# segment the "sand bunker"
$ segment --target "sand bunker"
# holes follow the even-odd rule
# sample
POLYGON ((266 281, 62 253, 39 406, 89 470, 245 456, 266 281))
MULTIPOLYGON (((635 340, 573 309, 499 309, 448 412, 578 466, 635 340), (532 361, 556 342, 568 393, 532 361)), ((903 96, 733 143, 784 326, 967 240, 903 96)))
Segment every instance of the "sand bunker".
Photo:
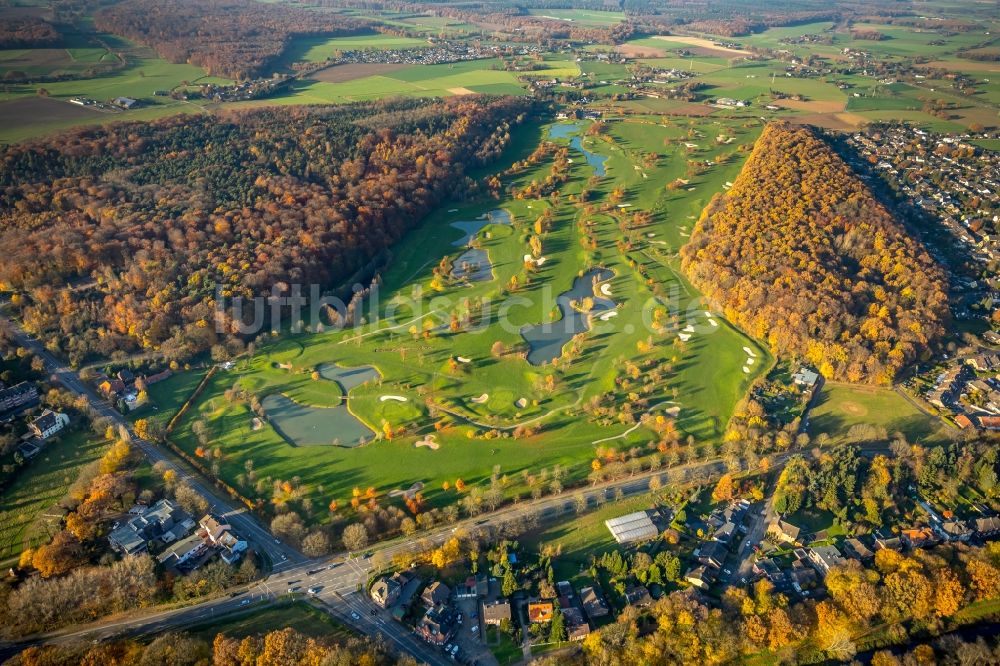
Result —
POLYGON ((437 436, 433 434, 429 434, 423 439, 417 441, 414 445, 416 447, 426 447, 435 450, 439 449, 439 444, 435 440, 437 436))
POLYGON ((601 285, 600 290, 603 295, 611 297, 611 289, 610 284, 605 283, 601 285))
POLYGON ((258 417, 254 417, 252 420, 252 430, 256 431, 260 430, 263 426, 262 420, 258 417))
POLYGON ((409 400, 406 397, 397 395, 384 395, 379 398, 380 402, 392 401, 401 402, 406 402, 409 400))
MULTIPOLYGON (((411 500, 415 498, 416 494, 424 488, 424 482, 415 482, 410 488, 405 490, 399 489, 394 489, 388 493, 389 497, 394 497, 405 496, 406 498, 411 500)), ((432 433, 429 437, 435 437, 432 433)))
POLYGON ((688 333, 694 333, 695 331, 694 327, 692 325, 688 325, 683 329, 683 332, 688 333))
POLYGON ((664 410, 664 413, 672 418, 676 418, 680 414, 681 408, 679 405, 675 405, 664 410))
POLYGON ((464 87, 454 87, 446 89, 454 95, 465 95, 476 94, 476 92, 464 87))
POLYGON ((526 407, 528 403, 527 399, 523 398, 520 398, 514 403, 516 407, 522 409, 526 407))
POLYGON ((752 357, 756 357, 756 355, 754 351, 750 348, 748 346, 744 346, 742 349, 746 352, 748 356, 752 357))
POLYGON ((599 316, 600 321, 607 321, 612 318, 618 315, 617 311, 612 310, 604 313, 599 316))
POLYGON ((679 333, 678 336, 681 341, 686 342, 693 336, 690 334, 683 333, 679 333))
POLYGON ((483 404, 489 400, 489 394, 485 393, 477 397, 471 398, 471 401, 476 404, 483 404))
POLYGON ((466 364, 471 362, 471 359, 461 356, 457 356, 456 359, 459 362, 466 364))

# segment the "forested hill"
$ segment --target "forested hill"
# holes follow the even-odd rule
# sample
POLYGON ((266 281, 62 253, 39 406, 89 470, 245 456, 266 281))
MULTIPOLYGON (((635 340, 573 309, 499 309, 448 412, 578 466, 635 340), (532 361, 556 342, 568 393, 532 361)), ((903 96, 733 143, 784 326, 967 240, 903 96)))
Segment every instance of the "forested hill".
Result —
POLYGON ((695 285, 734 322, 781 353, 799 355, 820 368, 825 377, 855 382, 888 384, 909 363, 923 356, 944 333, 949 316, 944 272, 828 145, 809 129, 774 123, 765 129, 732 188, 707 208, 682 254, 684 269, 695 285))
POLYGON ((0 148, 0 288, 13 289, 27 328, 58 344, 71 359, 137 347, 162 347, 169 356, 183 357, 216 343, 212 321, 215 284, 225 285, 226 295, 266 294, 274 284, 337 284, 386 248, 447 197, 476 187, 463 176, 464 168, 489 163, 508 143, 511 126, 521 121, 530 103, 520 98, 465 98, 440 101, 415 100, 363 103, 339 107, 274 108, 221 116, 177 116, 149 123, 133 122, 64 134, 48 140, 0 148))
POLYGON ((337 14, 318 12, 277 3, 273 4, 249 0, 125 0, 100 10, 95 17, 95 27, 102 31, 118 34, 151 47, 163 58, 175 63, 187 62, 203 67, 210 74, 240 79, 269 74, 269 67, 283 52, 294 35, 346 35, 372 29, 372 23, 337 14))

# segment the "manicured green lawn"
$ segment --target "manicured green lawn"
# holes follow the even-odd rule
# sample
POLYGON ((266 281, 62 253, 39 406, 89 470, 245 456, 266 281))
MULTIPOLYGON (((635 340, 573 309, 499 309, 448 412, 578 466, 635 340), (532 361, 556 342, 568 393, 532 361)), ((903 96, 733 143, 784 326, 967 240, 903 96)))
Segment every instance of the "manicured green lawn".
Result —
POLYGON ((810 412, 810 434, 814 436, 820 433, 826 433, 836 441, 844 438, 852 425, 867 424, 885 427, 890 434, 897 431, 904 433, 911 442, 923 441, 928 442, 941 440, 944 432, 937 420, 925 415, 891 389, 886 388, 828 383, 823 389, 817 405, 810 412))
POLYGON ((207 371, 201 368, 176 373, 167 379, 149 386, 147 390, 149 399, 147 403, 127 415, 130 420, 144 418, 166 423, 177 411, 194 391, 207 371))
POLYGON ((304 602, 293 602, 271 606, 214 622, 195 625, 185 631, 210 642, 221 632, 231 638, 243 638, 249 636, 256 636, 290 627, 309 637, 331 639, 346 639, 354 636, 353 632, 336 622, 326 613, 304 602))
POLYGON ((0 561, 16 558, 24 548, 46 542, 57 527, 62 514, 56 506, 76 479, 81 469, 101 456, 109 444, 85 430, 74 430, 47 445, 27 466, 0 496, 0 561))

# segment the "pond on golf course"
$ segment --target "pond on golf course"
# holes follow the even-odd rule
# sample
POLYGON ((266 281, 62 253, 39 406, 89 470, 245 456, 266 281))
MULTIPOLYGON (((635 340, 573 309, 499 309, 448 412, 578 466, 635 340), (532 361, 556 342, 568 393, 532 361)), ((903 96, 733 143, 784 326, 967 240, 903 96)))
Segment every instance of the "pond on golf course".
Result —
POLYGON ((527 359, 530 364, 538 366, 551 361, 561 355, 563 348, 576 334, 590 330, 589 315, 572 308, 571 301, 580 301, 586 297, 592 297, 594 302, 590 315, 595 316, 615 308, 614 300, 596 295, 594 287, 595 282, 604 282, 614 276, 611 270, 595 268, 575 278, 571 289, 560 294, 556 300, 562 317, 557 321, 536 325, 523 326, 520 333, 529 346, 527 359))
POLYGON ((349 411, 347 401, 348 392, 353 388, 380 376, 379 371, 370 365, 350 368, 328 363, 318 367, 320 376, 339 385, 345 397, 340 405, 332 407, 317 407, 300 404, 279 393, 266 395, 261 402, 267 419, 279 434, 294 446, 313 446, 336 445, 347 447, 355 447, 372 440, 375 434, 372 430, 349 411))
POLYGON ((487 251, 482 249, 468 247, 473 240, 484 227, 490 224, 498 224, 511 225, 510 213, 503 209, 495 209, 474 220, 461 220, 452 222, 450 226, 457 228, 462 232, 463 236, 452 243, 452 246, 469 248, 453 262, 452 277, 459 279, 465 279, 472 282, 484 281, 492 279, 492 265, 487 251))
POLYGON ((594 170, 595 176, 605 176, 606 172, 604 164, 607 160, 607 156, 599 155, 588 150, 583 146, 581 137, 579 133, 583 125, 570 123, 572 124, 559 124, 551 126, 549 132, 550 139, 570 138, 570 146, 583 154, 587 162, 594 170))

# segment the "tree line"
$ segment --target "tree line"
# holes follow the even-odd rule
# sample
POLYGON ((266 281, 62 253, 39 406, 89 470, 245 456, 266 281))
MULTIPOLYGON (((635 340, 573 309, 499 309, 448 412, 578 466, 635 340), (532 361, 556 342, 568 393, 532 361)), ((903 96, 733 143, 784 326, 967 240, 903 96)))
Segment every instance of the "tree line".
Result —
POLYGON ((944 272, 820 136, 808 129, 777 123, 766 127, 735 183, 725 196, 716 197, 704 212, 682 254, 684 271, 710 302, 750 335, 766 341, 775 352, 800 357, 815 365, 828 378, 857 382, 889 384, 906 365, 926 357, 945 333, 950 318, 944 272))

